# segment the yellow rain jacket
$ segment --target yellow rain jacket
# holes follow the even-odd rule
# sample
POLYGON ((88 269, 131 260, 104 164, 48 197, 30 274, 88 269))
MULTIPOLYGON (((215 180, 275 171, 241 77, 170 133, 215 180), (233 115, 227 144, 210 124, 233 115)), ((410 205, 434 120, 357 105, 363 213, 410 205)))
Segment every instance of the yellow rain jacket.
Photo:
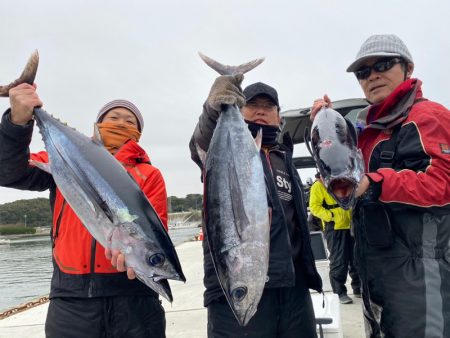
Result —
POLYGON ((310 188, 310 197, 309 204, 310 212, 315 216, 322 220, 322 227, 325 231, 325 223, 334 222, 334 230, 341 230, 350 229, 351 213, 351 209, 345 210, 338 206, 338 205, 334 199, 327 191, 321 181, 317 180, 310 188))

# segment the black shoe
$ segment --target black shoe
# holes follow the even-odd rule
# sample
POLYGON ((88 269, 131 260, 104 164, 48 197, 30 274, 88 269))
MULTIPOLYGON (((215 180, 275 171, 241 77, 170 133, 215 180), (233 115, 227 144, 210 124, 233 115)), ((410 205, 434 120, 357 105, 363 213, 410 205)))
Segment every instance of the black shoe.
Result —
POLYGON ((354 297, 358 298, 362 298, 362 295, 360 290, 354 290, 353 293, 354 297))
POLYGON ((339 300, 341 304, 349 304, 353 303, 353 300, 346 294, 341 294, 343 295, 339 295, 339 300))

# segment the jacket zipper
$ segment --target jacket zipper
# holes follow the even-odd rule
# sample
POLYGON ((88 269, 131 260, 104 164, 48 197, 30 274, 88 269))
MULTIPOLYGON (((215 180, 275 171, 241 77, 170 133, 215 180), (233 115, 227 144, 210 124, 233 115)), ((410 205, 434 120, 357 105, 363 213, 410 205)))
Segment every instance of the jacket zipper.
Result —
POLYGON ((88 292, 88 298, 92 298, 93 296, 94 289, 95 283, 94 284, 95 266, 95 262, 96 246, 97 240, 96 242, 95 238, 92 238, 91 245, 91 250, 90 269, 90 278, 88 292))
POLYGON ((59 234, 59 231, 62 217, 66 203, 66 201, 64 198, 60 213, 59 214, 56 223, 55 231, 54 236, 52 232, 52 248, 54 248, 56 244, 56 240, 59 234))

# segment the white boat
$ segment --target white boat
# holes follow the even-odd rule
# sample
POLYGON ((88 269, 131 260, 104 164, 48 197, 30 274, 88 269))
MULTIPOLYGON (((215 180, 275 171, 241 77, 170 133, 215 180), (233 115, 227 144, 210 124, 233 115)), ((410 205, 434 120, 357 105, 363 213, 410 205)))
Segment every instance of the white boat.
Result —
POLYGON ((0 238, 0 245, 10 244, 10 239, 2 238, 0 238))

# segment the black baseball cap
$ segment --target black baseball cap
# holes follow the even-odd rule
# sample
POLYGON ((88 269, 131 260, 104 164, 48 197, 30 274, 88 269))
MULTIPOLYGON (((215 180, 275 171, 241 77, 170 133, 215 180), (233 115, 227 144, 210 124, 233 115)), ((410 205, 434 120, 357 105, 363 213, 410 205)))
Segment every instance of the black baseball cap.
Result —
POLYGON ((257 82, 248 86, 244 89, 243 93, 245 97, 246 101, 249 101, 253 98, 260 95, 266 96, 274 102, 279 109, 279 104, 277 91, 272 87, 268 85, 261 82, 257 82))

